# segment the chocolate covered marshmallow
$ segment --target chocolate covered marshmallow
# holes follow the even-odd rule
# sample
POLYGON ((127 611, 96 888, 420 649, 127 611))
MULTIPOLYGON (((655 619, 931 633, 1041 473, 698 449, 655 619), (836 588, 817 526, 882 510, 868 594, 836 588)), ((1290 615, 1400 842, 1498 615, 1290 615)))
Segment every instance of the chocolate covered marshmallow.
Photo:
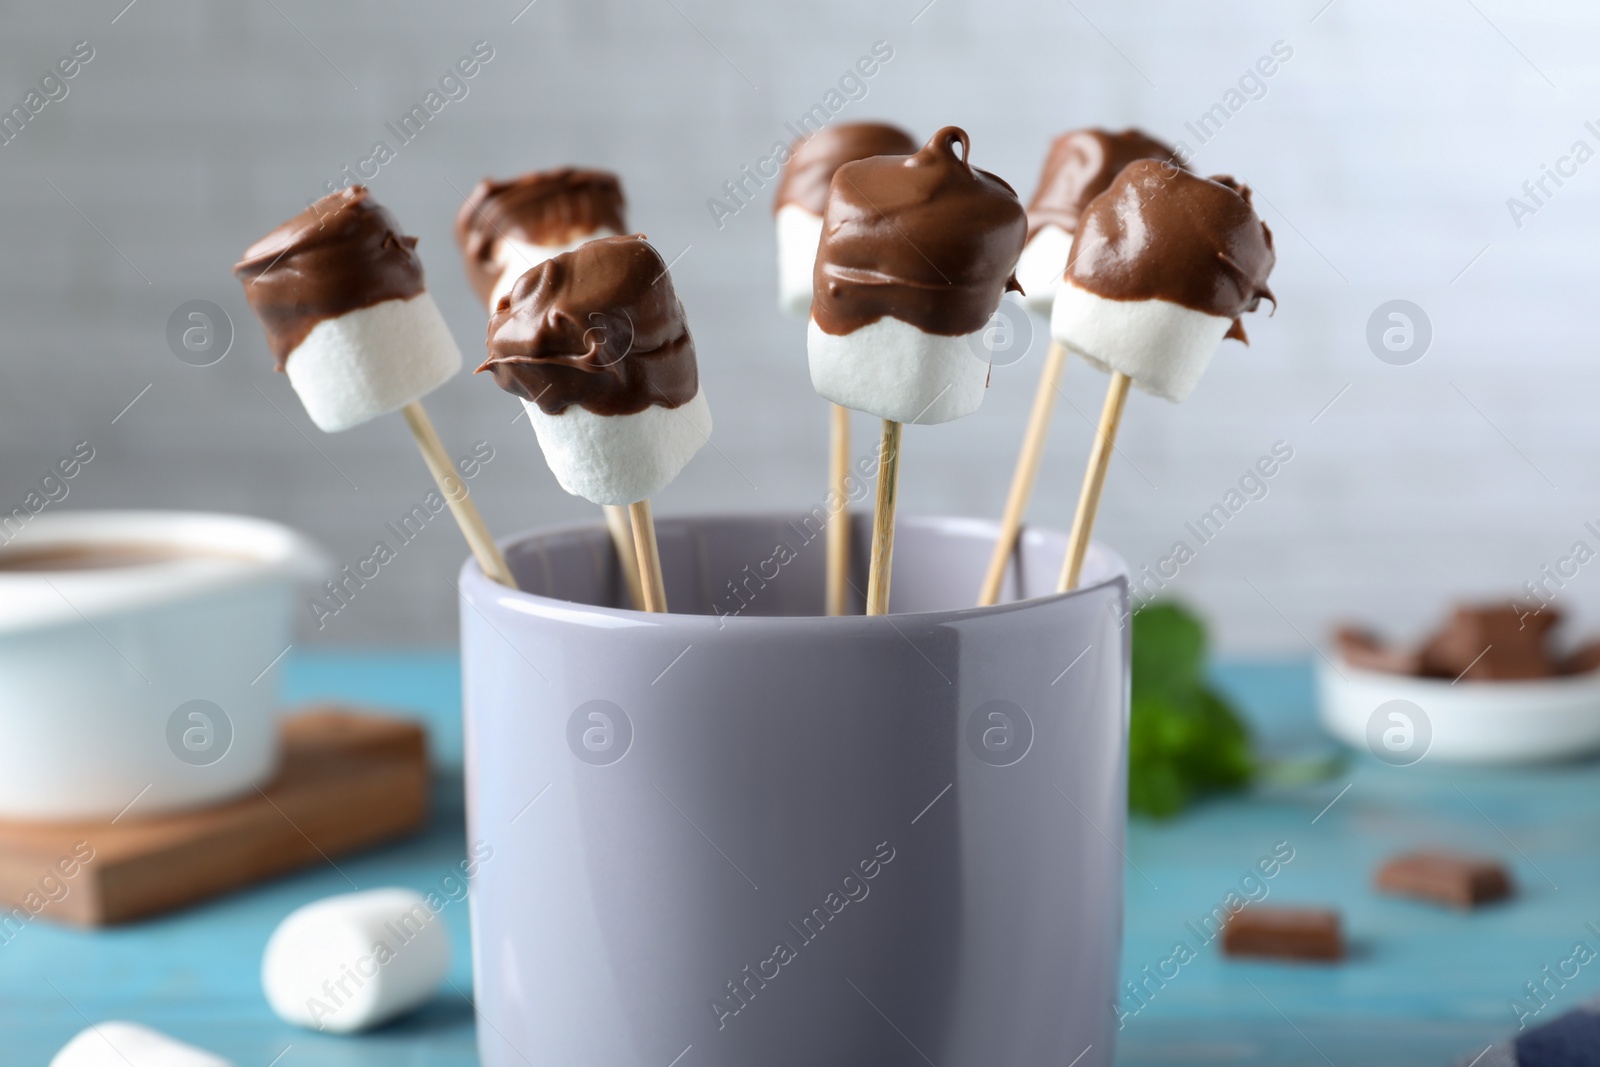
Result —
POLYGON ((709 438, 712 419, 699 382, 694 343, 665 261, 641 234, 598 239, 550 259, 520 276, 498 305, 488 324, 487 359, 477 370, 490 372, 500 387, 522 398, 549 466, 566 491, 600 504, 627 505, 646 499, 668 485, 709 438))
POLYGON ((918 145, 908 133, 893 125, 863 122, 832 125, 793 143, 774 200, 779 282, 779 306, 786 313, 800 318, 808 315, 812 299, 813 275, 822 228, 822 219, 832 178, 839 167, 846 163, 882 155, 904 156, 917 152, 918 145))
POLYGON ((1026 215, 1013 189, 1001 179, 969 164, 969 136, 961 129, 946 126, 915 154, 878 157, 843 164, 831 183, 815 265, 808 352, 813 386, 827 400, 895 422, 933 424, 960 418, 976 410, 983 398, 989 374, 987 326, 1005 290, 1018 288, 1014 273, 1027 231, 1026 215))
POLYGON ((1266 281, 1275 261, 1271 233, 1253 210, 1249 188, 1227 177, 1201 178, 1162 161, 1144 160, 1130 163, 1103 194, 1089 204, 1079 223, 1064 281, 1056 296, 1051 317, 1052 338, 1104 370, 1121 372, 1146 391, 1179 402, 1189 395, 1224 337, 1247 340, 1239 316, 1256 309, 1262 299, 1274 300, 1266 281))
POLYGON ((366 187, 354 186, 324 197, 249 247, 234 270, 263 329, 279 370, 285 372, 314 423, 325 432, 343 431, 414 402, 444 383, 460 368, 462 356, 426 286, 415 238, 403 235, 395 218, 372 199, 366 187))
POLYGON ((1024 293, 1023 303, 1032 310, 1048 315, 1067 265, 1078 221, 1087 205, 1104 191, 1128 164, 1140 159, 1174 160, 1175 150, 1135 128, 1116 133, 1100 129, 1082 129, 1060 135, 1052 142, 1037 189, 1027 207, 1029 234, 1017 268, 1017 279, 1024 293))

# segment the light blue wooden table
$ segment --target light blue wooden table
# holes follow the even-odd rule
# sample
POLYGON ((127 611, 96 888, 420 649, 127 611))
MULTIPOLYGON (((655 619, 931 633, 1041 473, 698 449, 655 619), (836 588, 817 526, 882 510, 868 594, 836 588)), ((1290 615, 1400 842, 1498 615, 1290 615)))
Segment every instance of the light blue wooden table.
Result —
MULTIPOLYGON (((1134 823, 1129 834, 1124 977, 1145 981, 1144 1003, 1124 997, 1120 1064, 1442 1065, 1469 1058, 1516 1027, 1509 1003, 1547 965, 1556 967, 1581 939, 1600 949, 1586 922, 1600 927, 1600 765, 1589 763, 1526 772, 1391 768, 1363 757, 1340 776, 1320 785, 1211 803, 1170 824, 1134 823), (1342 908, 1354 955, 1339 966, 1290 966, 1225 960, 1195 932, 1203 916, 1240 886, 1249 868, 1283 841, 1295 856, 1265 887, 1271 903, 1332 903, 1342 908), (1445 843, 1501 856, 1514 870, 1521 893, 1514 903, 1464 915, 1376 896, 1368 889, 1374 864, 1391 851, 1422 843, 1445 843), (1180 941, 1195 953, 1189 963, 1162 966, 1180 941)), ((117 1018, 139 1021, 225 1055, 240 1067, 475 1064, 466 905, 453 903, 442 913, 458 951, 447 988, 427 1010, 379 1033, 354 1039, 314 1035, 279 1023, 264 1004, 257 979, 262 947, 275 923, 292 908, 323 895, 380 885, 435 886, 463 856, 458 668, 453 654, 396 654, 303 657, 288 664, 285 695, 292 700, 332 697, 407 711, 430 723, 441 773, 432 829, 421 839, 318 869, 165 919, 105 932, 80 932, 33 923, 0 948, 0 1064, 41 1065, 86 1022, 117 1018)), ((1289 752, 1317 745, 1309 664, 1228 664, 1218 678, 1242 703, 1270 749, 1289 752)), ((1600 990, 1600 961, 1558 991, 1540 1021, 1600 990)))

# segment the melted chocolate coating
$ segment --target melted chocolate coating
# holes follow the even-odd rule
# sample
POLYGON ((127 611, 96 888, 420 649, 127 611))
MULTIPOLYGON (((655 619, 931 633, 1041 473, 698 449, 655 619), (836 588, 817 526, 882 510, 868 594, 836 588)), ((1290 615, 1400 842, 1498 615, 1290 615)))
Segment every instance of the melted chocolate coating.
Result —
POLYGON ((546 414, 558 415, 574 404, 598 415, 633 415, 652 405, 675 409, 693 399, 699 388, 695 350, 683 310, 662 257, 640 234, 597 239, 542 263, 520 277, 492 314, 488 325, 487 358, 477 371, 490 371, 499 387, 535 404, 546 414))
POLYGON ((1174 162, 1175 149, 1134 128, 1115 134, 1101 129, 1083 129, 1062 134, 1053 140, 1038 186, 1027 208, 1030 240, 1044 225, 1056 225, 1069 234, 1075 233, 1080 216, 1089 203, 1106 190, 1125 167, 1136 160, 1151 159, 1174 162))
POLYGON ((1160 299, 1211 315, 1233 319, 1227 336, 1247 342, 1239 316, 1256 309, 1263 298, 1277 302, 1266 283, 1275 261, 1271 232, 1254 212, 1249 188, 1228 177, 1200 178, 1167 163, 1143 159, 1127 165, 1103 195, 1093 200, 1081 216, 1065 278, 1102 298, 1130 301, 1160 299))
POLYGON ((842 164, 881 155, 904 156, 917 152, 918 146, 910 134, 893 125, 863 122, 827 126, 810 137, 797 140, 792 146, 777 189, 773 207, 774 213, 788 204, 794 204, 817 216, 822 216, 826 205, 830 184, 835 172, 842 164))
POLYGON ((500 240, 509 239, 555 248, 603 229, 625 234, 625 203, 619 179, 610 172, 570 167, 523 175, 507 181, 481 180, 463 203, 456 218, 455 231, 469 279, 480 299, 487 301, 502 271, 496 259, 500 240))
POLYGON ((957 336, 979 331, 993 314, 1005 289, 1019 289, 1013 273, 1026 238, 1026 215, 1013 189, 997 176, 969 166, 969 136, 957 127, 944 127, 915 155, 881 156, 843 164, 836 173, 830 189, 814 276, 813 320, 826 333, 843 336, 886 317, 896 318, 930 334, 957 336))
POLYGON ((408 299, 426 291, 421 262, 415 252, 416 238, 403 235, 393 215, 373 200, 365 187, 356 185, 325 196, 250 246, 232 270, 245 287, 246 300, 260 321, 280 373, 292 353, 319 322, 389 300, 408 299))

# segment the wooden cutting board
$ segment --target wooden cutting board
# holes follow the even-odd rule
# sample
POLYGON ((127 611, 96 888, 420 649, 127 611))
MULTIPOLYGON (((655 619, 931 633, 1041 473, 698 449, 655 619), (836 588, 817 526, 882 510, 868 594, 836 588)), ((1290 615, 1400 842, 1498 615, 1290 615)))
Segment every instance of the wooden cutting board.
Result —
POLYGON ((0 941, 34 918, 85 926, 122 923, 175 909, 420 830, 428 812, 429 772, 425 731, 416 723, 334 707, 313 707, 284 720, 282 766, 272 783, 237 800, 210 808, 119 822, 33 823, 0 821, 0 941))

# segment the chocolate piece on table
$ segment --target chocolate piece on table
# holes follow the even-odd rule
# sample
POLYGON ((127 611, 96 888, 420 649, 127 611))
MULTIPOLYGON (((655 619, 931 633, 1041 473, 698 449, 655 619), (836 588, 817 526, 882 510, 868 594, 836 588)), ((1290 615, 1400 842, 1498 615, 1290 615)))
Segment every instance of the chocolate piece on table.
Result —
POLYGON ((1579 646, 1562 658, 1560 665, 1560 674, 1585 674, 1600 668, 1600 641, 1590 641, 1579 646))
POLYGON ((1268 907, 1250 904, 1234 915, 1223 929, 1223 951, 1230 956, 1250 956, 1305 960, 1337 960, 1343 957, 1344 949, 1339 912, 1331 909, 1312 908, 1268 907))
POLYGON ((1454 907, 1469 909, 1478 905, 1507 898, 1512 894, 1512 882, 1505 868, 1495 860, 1468 856, 1442 851, 1417 851, 1393 857, 1381 866, 1375 876, 1375 886, 1379 891, 1426 900, 1454 907))
POLYGON ((1558 673, 1558 665, 1547 647, 1551 629, 1561 620, 1559 612, 1551 610, 1532 615, 1509 606, 1480 606, 1462 605, 1455 608, 1445 626, 1426 642, 1421 653, 1423 675, 1468 681, 1517 680, 1548 677, 1558 673))
POLYGON ((1339 655, 1348 666, 1373 671, 1404 675, 1416 675, 1421 671, 1421 655, 1415 650, 1397 647, 1389 644, 1372 632, 1351 626, 1342 626, 1334 634, 1339 655))

